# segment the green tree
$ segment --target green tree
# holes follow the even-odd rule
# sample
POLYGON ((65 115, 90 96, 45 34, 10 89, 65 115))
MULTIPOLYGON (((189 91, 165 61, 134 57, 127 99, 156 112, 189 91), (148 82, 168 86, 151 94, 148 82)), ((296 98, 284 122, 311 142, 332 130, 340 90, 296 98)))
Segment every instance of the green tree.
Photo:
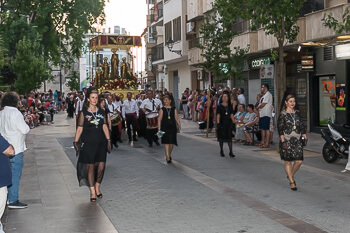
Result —
POLYGON ((37 89, 41 87, 42 83, 50 78, 50 71, 48 66, 44 59, 44 57, 39 51, 39 44, 35 41, 33 42, 25 38, 19 41, 16 47, 16 52, 15 57, 11 63, 11 69, 15 71, 18 77, 14 84, 17 92, 21 94, 26 94, 33 90, 37 89))
POLYGON ((275 100, 277 108, 277 111, 280 111, 281 102, 286 88, 286 75, 284 67, 284 48, 287 43, 291 43, 295 41, 299 32, 299 28, 296 24, 300 16, 300 11, 306 1, 307 0, 263 0, 265 1, 257 0, 246 0, 242 8, 243 18, 251 20, 253 29, 257 28, 258 25, 261 25, 267 35, 271 35, 275 37, 278 43, 278 61, 276 83, 275 90, 277 99, 275 100))
POLYGON ((232 27, 240 15, 238 6, 224 0, 218 0, 214 2, 212 11, 206 15, 205 22, 200 28, 200 32, 203 37, 203 43, 198 44, 199 48, 201 48, 203 52, 202 56, 206 59, 203 68, 213 73, 217 81, 228 80, 232 78, 240 78, 243 70, 243 65, 246 58, 246 54, 249 50, 249 44, 246 48, 242 49, 239 47, 234 47, 233 52, 230 47, 230 46, 236 34, 232 29, 232 27), (229 7, 226 5, 229 4, 229 7))
POLYGON ((322 18, 323 24, 323 25, 331 29, 337 33, 335 34, 341 34, 345 32, 347 33, 350 32, 350 11, 348 6, 344 11, 341 21, 340 21, 334 17, 332 12, 328 13, 329 14, 325 13, 323 19, 322 18))
POLYGON ((66 85, 70 88, 71 91, 76 91, 80 90, 80 79, 79 75, 77 71, 72 71, 72 74, 66 85))

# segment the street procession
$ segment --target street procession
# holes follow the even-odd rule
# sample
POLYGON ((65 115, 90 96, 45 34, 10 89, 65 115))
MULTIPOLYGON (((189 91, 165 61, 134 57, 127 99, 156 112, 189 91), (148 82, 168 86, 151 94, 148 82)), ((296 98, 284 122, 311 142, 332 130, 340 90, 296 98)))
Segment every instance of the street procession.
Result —
POLYGON ((7 0, 0 2, 0 178, 0 233, 76 232, 117 233, 194 233, 277 232, 320 233, 325 232, 350 233, 350 99, 350 3, 346 0, 244 0, 135 0, 23 1, 7 0))

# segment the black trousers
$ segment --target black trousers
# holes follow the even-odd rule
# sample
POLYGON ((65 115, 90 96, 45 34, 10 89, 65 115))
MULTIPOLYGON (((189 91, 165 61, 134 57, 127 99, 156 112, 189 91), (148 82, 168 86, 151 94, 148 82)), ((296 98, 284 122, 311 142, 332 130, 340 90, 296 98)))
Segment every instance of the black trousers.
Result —
POLYGON ((137 124, 136 119, 134 115, 126 115, 125 118, 126 116, 127 131, 129 140, 131 140, 132 136, 131 138, 131 127, 130 127, 132 124, 133 132, 133 138, 137 138, 136 137, 137 124))
POLYGON ((158 130, 157 128, 153 129, 147 129, 146 132, 147 136, 147 140, 150 145, 152 145, 153 140, 154 141, 158 142, 158 138, 156 134, 157 134, 158 130))
POLYGON ((112 144, 116 144, 120 133, 119 131, 119 127, 117 126, 112 126, 111 129, 112 129, 111 136, 111 140, 112 144))

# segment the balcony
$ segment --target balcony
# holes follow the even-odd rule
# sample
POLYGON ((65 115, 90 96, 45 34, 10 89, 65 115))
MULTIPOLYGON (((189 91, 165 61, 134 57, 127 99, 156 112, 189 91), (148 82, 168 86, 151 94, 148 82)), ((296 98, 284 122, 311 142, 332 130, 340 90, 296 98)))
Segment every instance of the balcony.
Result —
POLYGON ((300 16, 302 17, 306 15, 307 14, 321 10, 325 9, 324 8, 324 0, 307 0, 304 4, 304 5, 300 12, 300 16))
POLYGON ((254 32, 246 32, 239 35, 234 38, 230 46, 230 47, 233 52, 234 47, 247 48, 249 44, 250 48, 249 53, 253 53, 258 51, 258 32, 256 31, 252 31, 254 32))
POLYGON ((199 45, 203 44, 204 41, 202 37, 198 38, 191 40, 187 43, 189 43, 189 50, 195 48, 199 48, 199 45))
POLYGON ((187 7, 188 21, 195 21, 204 17, 203 12, 203 0, 188 0, 187 3, 187 7))
POLYGON ((236 34, 240 34, 246 32, 248 32, 250 29, 250 21, 248 20, 242 21, 244 20, 238 19, 236 23, 232 25, 232 31, 236 33, 236 34))
POLYGON ((163 19, 163 3, 161 2, 151 9, 150 8, 151 24, 154 23, 158 22, 162 17, 163 19))
POLYGON ((163 44, 159 44, 159 45, 153 47, 151 52, 152 54, 152 60, 153 62, 158 61, 164 59, 164 46, 163 44))

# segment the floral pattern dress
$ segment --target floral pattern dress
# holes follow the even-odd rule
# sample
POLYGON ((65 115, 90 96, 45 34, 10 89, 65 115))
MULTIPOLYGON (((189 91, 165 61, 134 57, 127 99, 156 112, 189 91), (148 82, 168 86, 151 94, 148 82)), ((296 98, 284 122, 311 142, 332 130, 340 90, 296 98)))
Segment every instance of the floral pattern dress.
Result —
POLYGON ((305 127, 300 116, 299 110, 294 113, 287 113, 286 111, 282 111, 279 116, 277 125, 279 136, 284 135, 285 141, 287 142, 288 148, 286 150, 281 147, 282 143, 280 141, 280 156, 282 160, 288 161, 303 160, 303 146, 301 140, 301 136, 306 133, 305 127))

